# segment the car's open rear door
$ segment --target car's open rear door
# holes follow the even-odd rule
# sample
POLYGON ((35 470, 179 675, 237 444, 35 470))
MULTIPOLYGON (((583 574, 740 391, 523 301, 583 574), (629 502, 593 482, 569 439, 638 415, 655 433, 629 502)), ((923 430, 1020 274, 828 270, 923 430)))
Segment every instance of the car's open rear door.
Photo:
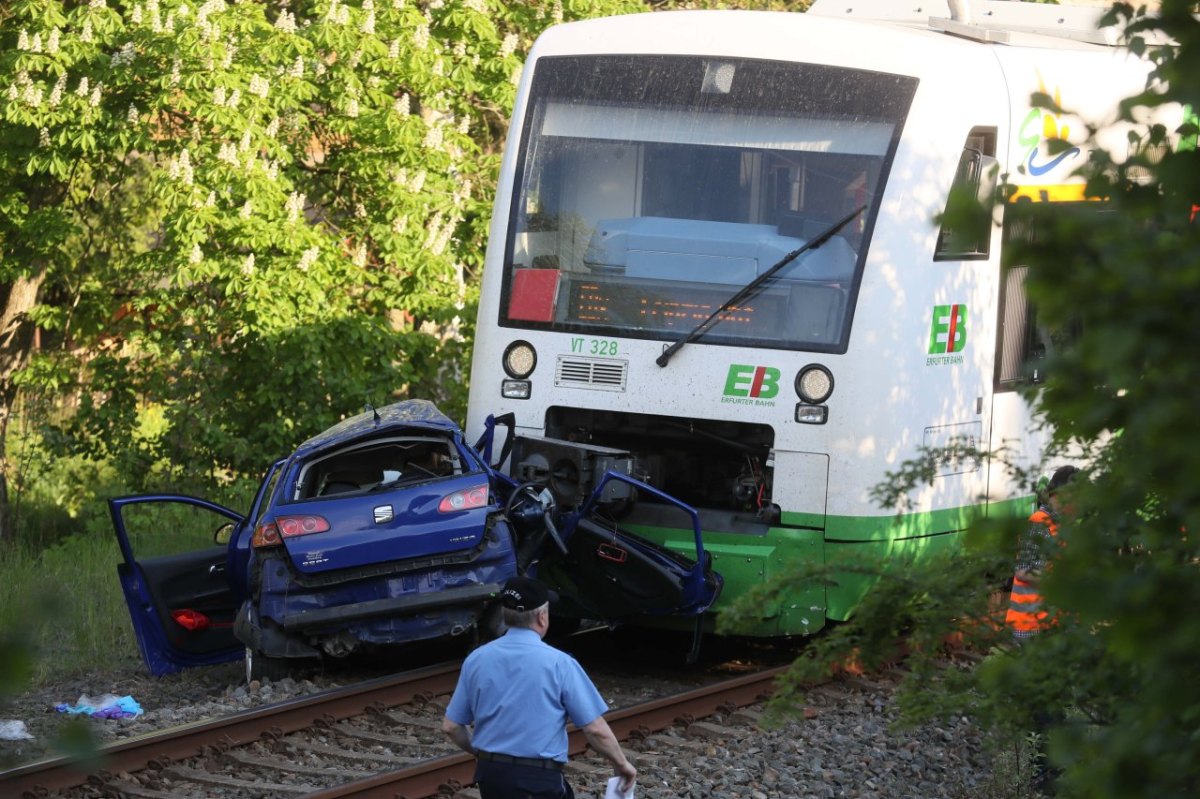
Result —
POLYGON ((142 656, 153 675, 162 675, 193 666, 208 665, 243 657, 244 647, 233 635, 232 627, 237 603, 227 572, 228 546, 214 544, 216 530, 232 522, 235 531, 244 518, 238 513, 215 503, 189 496, 160 494, 124 497, 108 501, 123 562, 117 566, 120 580, 142 656))

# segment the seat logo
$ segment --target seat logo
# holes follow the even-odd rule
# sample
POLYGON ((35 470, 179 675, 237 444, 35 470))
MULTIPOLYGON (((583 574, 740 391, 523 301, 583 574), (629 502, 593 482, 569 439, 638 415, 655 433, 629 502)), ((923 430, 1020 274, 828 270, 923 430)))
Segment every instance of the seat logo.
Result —
POLYGON ((376 524, 383 524, 392 521, 394 517, 393 509, 391 505, 386 505, 382 506, 378 506, 373 509, 374 520, 376 524))

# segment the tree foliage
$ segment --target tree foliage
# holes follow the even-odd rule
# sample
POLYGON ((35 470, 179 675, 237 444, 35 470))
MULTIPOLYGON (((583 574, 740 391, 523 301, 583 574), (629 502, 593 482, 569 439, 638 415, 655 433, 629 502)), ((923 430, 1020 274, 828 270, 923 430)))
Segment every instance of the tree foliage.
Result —
MULTIPOLYGON (((962 552, 924 573, 896 564, 880 573, 879 587, 853 620, 819 642, 793 669, 789 689, 776 698, 775 711, 787 713, 803 678, 811 678, 851 654, 869 665, 893 658, 895 638, 910 634, 911 670, 902 700, 909 717, 966 713, 994 732, 1016 734, 1033 729, 1036 715, 1066 713, 1049 733, 1050 758, 1066 770, 1058 793, 1080 797, 1193 796, 1200 793, 1200 686, 1194 677, 1200 654, 1200 546, 1200 414, 1196 413, 1197 308, 1200 304, 1200 159, 1194 109, 1200 107, 1200 27, 1192 1, 1166 0, 1151 16, 1122 3, 1109 12, 1109 22, 1126 25, 1131 50, 1150 56, 1157 68, 1146 93, 1123 102, 1121 117, 1141 124, 1123 163, 1098 150, 1085 170, 1090 195, 1109 200, 1115 214, 1062 217, 1049 236, 1018 256, 1030 269, 1029 293, 1044 318, 1080 320, 1081 331, 1076 345, 1055 355, 1036 398, 1057 439, 1051 462, 1081 448, 1090 456, 1089 478, 1073 490, 1077 512, 1064 525, 1043 593, 1060 614, 1052 630, 1016 650, 996 618, 1006 596, 994 593, 1012 569, 1013 535, 1022 524, 980 523, 973 529, 962 552), (987 657, 974 669, 955 669, 938 657, 950 634, 963 636, 987 657), (1145 124, 1146 110, 1173 103, 1185 106, 1185 123, 1177 129, 1145 124), (1160 49, 1148 45, 1147 35, 1164 32, 1177 44, 1160 49)), ((897 473, 884 494, 902 495, 922 471, 916 465, 897 473)), ((789 575, 789 581, 838 578, 821 571, 789 575)))
POLYGON ((269 459, 347 413, 403 395, 427 396, 459 414, 466 399, 464 359, 474 317, 475 275, 482 263, 488 204, 524 52, 543 27, 565 18, 638 9, 634 0, 592 0, 567 4, 499 3, 492 0, 297 0, 272 4, 216 0, 17 0, 0 8, 0 280, 12 309, 4 324, 22 336, 0 339, 0 392, 6 420, 18 387, 77 398, 78 409, 57 440, 76 449, 115 458, 141 475, 152 463, 174 465, 173 478, 259 471, 269 459), (164 408, 164 422, 153 436, 137 435, 142 411, 150 404, 164 408), (30 362, 32 324, 41 329, 43 348, 30 362))

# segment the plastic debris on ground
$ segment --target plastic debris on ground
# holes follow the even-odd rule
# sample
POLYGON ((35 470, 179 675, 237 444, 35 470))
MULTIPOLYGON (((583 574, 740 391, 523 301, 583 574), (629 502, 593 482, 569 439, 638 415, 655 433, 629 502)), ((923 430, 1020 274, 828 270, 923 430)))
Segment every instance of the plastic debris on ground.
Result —
POLYGON ((136 717, 143 713, 141 706, 130 695, 119 697, 112 694, 108 694, 98 697, 92 697, 85 694, 80 696, 75 705, 69 705, 65 703, 56 704, 54 709, 59 712, 86 715, 96 718, 118 719, 136 717))
POLYGON ((29 733, 24 722, 19 720, 0 720, 0 740, 12 741, 21 740, 30 740, 35 739, 33 735, 29 733))

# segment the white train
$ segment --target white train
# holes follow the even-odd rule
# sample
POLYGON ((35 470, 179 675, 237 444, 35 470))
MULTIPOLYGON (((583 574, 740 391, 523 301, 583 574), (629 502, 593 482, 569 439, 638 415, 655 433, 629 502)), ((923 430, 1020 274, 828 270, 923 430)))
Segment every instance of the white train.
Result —
MULTIPOLYGON (((636 475, 700 510, 705 545, 726 585, 718 607, 796 559, 883 558, 953 546, 974 514, 1026 514, 1032 492, 995 458, 963 456, 942 461, 932 484, 915 488, 902 515, 871 500, 870 489, 922 448, 961 444, 984 452, 1006 446, 1021 467, 1038 463, 1046 441, 1020 388, 1038 380, 1039 358, 1055 343, 1055 320, 1037 319, 1023 292, 1025 268, 1004 258, 1014 238, 1034 236, 1047 216, 1067 208, 1093 210, 1074 171, 1088 159, 1087 126, 1100 128, 1100 143, 1120 157, 1132 145, 1114 118, 1118 100, 1145 89, 1150 66, 1096 27, 1100 10, 1010 2, 958 3, 821 0, 807 13, 684 11, 601 19, 552 27, 537 41, 526 64, 503 161, 485 266, 472 371, 468 434, 479 434, 489 413, 513 412, 519 434, 579 443, 632 459, 636 475), (987 217, 951 229, 936 222, 953 192, 1006 199, 987 217), (1033 106, 1035 91, 1054 99, 1064 113, 1033 106)), ((847 616, 870 582, 850 577, 764 609, 754 635, 800 635, 847 616)), ((624 526, 682 553, 695 552, 692 532, 646 498, 620 506, 624 526)), ((519 479, 571 481, 579 464, 524 460, 518 446, 511 469, 519 479)))

